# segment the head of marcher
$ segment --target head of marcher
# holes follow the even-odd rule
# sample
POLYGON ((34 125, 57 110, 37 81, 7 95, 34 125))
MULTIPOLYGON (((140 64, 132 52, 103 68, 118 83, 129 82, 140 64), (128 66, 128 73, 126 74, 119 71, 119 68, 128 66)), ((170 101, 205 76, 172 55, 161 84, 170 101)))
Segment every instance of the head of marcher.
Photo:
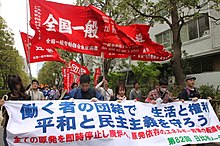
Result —
POLYGON ((53 90, 57 90, 57 86, 55 85, 53 85, 53 90))
POLYGON ((71 89, 78 88, 78 84, 74 82, 73 84, 72 82, 71 89))
POLYGON ((126 88, 124 83, 118 83, 115 90, 116 92, 116 97, 118 95, 122 97, 126 95, 126 88))
POLYGON ((195 84, 196 77, 192 76, 187 76, 186 79, 185 78, 187 88, 193 88, 195 84))
POLYGON ((29 97, 29 96, 25 94, 25 89, 22 82, 21 78, 17 75, 10 75, 8 78, 8 86, 10 90, 12 95, 13 95, 13 98, 17 99, 21 99, 21 97, 25 99, 28 99, 29 97))
POLYGON ((8 78, 8 84, 10 91, 24 92, 23 93, 25 92, 25 89, 22 83, 22 82, 21 78, 17 75, 10 75, 8 78))
POLYGON ((167 91, 168 85, 168 80, 165 78, 161 78, 159 81, 159 89, 161 93, 162 91, 162 93, 167 91))
POLYGON ((135 81, 134 84, 133 84, 135 89, 138 90, 140 85, 138 81, 135 81))
POLYGON ((39 85, 39 82, 35 79, 33 80, 32 81, 32 88, 33 90, 37 90, 39 85))
POLYGON ((105 79, 103 81, 103 86, 104 88, 108 88, 108 81, 109 80, 105 79))
POLYGON ((45 85, 45 90, 49 90, 49 85, 45 85))
POLYGON ((91 80, 89 75, 85 74, 84 74, 80 76, 80 85, 83 92, 87 92, 89 90, 90 86, 90 82, 91 80))

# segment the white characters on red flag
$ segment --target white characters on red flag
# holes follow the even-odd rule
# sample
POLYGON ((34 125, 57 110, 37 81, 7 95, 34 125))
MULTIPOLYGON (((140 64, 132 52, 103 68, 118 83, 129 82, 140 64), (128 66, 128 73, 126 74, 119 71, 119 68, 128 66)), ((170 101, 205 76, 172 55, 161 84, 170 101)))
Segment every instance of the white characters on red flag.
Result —
POLYGON ((46 48, 48 47, 41 45, 43 44, 37 44, 33 45, 31 44, 32 40, 32 36, 28 36, 26 33, 20 32, 25 52, 27 61, 29 62, 28 58, 29 59, 30 57, 30 63, 46 61, 56 61, 65 63, 65 60, 63 60, 55 49, 51 48, 46 48), (29 40, 27 40, 27 35, 29 38, 29 40), (27 50, 30 49, 30 51, 27 50), (28 44, 27 43, 29 42, 29 44, 28 44), (29 45, 29 49, 28 46, 28 45, 29 45), (28 53, 29 51, 30 53, 28 53), (29 56, 27 55, 29 54, 29 56))
POLYGON ((68 92, 70 92, 71 88, 71 84, 73 83, 74 79, 74 75, 70 73, 70 68, 62 68, 62 73, 63 79, 64 89, 68 92))
POLYGON ((78 6, 63 4, 41 0, 30 0, 30 12, 31 18, 30 23, 31 27, 35 30, 35 35, 33 39, 33 44, 38 43, 52 47, 59 48, 69 51, 76 52, 98 56, 100 56, 99 48, 100 48, 103 40, 104 34, 104 22, 101 16, 94 11, 89 7, 82 6, 78 6))
POLYGON ((98 80, 101 74, 101 68, 95 68, 94 79, 94 85, 95 87, 98 83, 98 80))
POLYGON ((75 75, 79 76, 83 74, 90 74, 90 72, 85 66, 81 66, 80 64, 76 62, 71 60, 69 63, 70 72, 73 74, 77 74, 75 75))

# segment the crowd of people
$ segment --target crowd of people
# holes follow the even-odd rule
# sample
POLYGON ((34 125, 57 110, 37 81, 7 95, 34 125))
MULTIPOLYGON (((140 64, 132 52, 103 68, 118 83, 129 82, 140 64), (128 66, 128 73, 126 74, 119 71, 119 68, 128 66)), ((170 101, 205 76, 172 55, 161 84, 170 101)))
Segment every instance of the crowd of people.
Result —
MULTIPOLYGON (((85 99, 90 100, 94 102, 101 100, 102 101, 114 101, 123 102, 127 100, 132 100, 137 101, 144 97, 146 97, 145 101, 146 103, 157 104, 172 102, 177 101, 177 100, 173 98, 168 90, 168 80, 163 78, 159 80, 159 84, 152 91, 151 90, 147 96, 142 95, 140 88, 139 90, 140 85, 138 81, 134 83, 134 88, 130 92, 128 98, 126 93, 127 89, 124 83, 117 83, 114 93, 108 84, 108 80, 104 79, 94 88, 90 87, 91 80, 89 75, 83 74, 80 78, 80 85, 73 83, 71 87, 72 89, 69 93, 60 85, 59 90, 55 84, 51 90, 48 85, 43 88, 45 89, 39 89, 39 82, 34 79, 29 86, 25 89, 22 83, 21 78, 17 75, 13 75, 9 76, 8 81, 8 85, 10 92, 2 97, 0 100, 0 106, 4 105, 4 101, 11 100, 64 100, 85 99)), ((192 76, 187 76, 185 80, 186 82, 186 87, 179 94, 177 98, 178 100, 183 102, 186 101, 196 101, 200 98, 202 98, 196 88, 194 87, 196 78, 192 76)), ((6 137, 6 129, 8 118, 9 118, 6 110, 3 106, 2 111, 4 119, 2 125, 4 128, 4 140, 5 146, 7 146, 6 137)), ((212 99, 209 96, 208 99, 212 99)))

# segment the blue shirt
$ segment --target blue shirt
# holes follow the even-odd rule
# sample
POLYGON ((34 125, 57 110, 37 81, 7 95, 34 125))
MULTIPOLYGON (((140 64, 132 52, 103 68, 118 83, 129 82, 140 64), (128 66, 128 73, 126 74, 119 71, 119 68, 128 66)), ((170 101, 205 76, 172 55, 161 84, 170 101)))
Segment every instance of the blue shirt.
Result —
POLYGON ((95 97, 96 98, 99 100, 103 100, 102 101, 104 100, 104 96, 102 95, 97 91, 94 89, 90 88, 85 92, 81 90, 83 89, 79 88, 74 88, 76 89, 72 89, 69 94, 69 95, 64 97, 64 99, 68 99, 72 98, 77 99, 91 99, 95 97))

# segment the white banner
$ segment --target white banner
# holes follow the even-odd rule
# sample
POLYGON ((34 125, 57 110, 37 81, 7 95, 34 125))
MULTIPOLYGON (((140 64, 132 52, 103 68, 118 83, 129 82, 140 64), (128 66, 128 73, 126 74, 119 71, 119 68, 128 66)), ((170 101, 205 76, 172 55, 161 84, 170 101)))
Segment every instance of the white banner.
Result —
POLYGON ((63 145, 68 146, 124 146, 144 146, 149 145, 158 146, 173 146, 189 144, 220 142, 220 125, 216 115, 210 103, 206 100, 200 100, 196 102, 177 102, 159 105, 155 105, 131 101, 127 101, 123 103, 111 102, 106 102, 102 101, 98 102, 93 102, 81 100, 69 101, 58 100, 56 101, 8 101, 4 104, 10 117, 7 127, 7 140, 10 146, 50 145, 57 146, 63 145))

